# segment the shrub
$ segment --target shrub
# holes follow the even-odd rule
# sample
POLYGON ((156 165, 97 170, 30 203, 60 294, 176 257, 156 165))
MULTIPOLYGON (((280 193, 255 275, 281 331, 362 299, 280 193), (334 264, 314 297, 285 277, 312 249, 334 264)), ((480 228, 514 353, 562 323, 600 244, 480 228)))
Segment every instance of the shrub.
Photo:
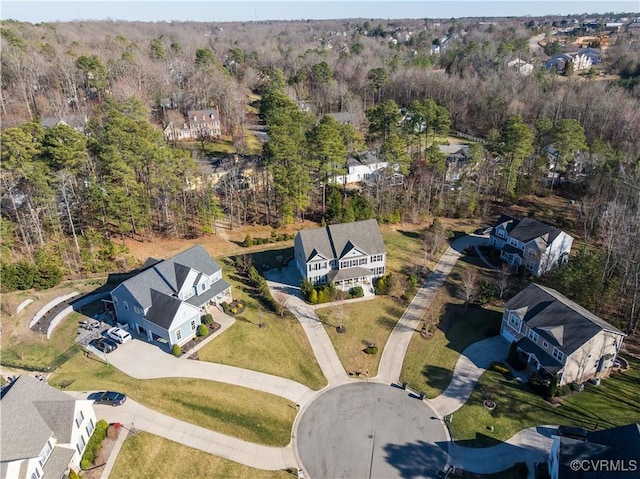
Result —
POLYGON ((557 389, 555 396, 560 397, 566 396, 571 390, 569 386, 562 386, 558 388, 557 389))
POLYGON ((506 365, 502 363, 495 361, 491 363, 491 369, 502 374, 506 374, 510 372, 510 368, 506 365))
POLYGON ((547 395, 548 398, 552 398, 555 397, 558 391, 558 382, 559 382, 557 373, 554 373, 554 374, 548 386, 548 390, 547 395))
MULTIPOLYGON (((311 302, 311 295, 314 290, 313 284, 311 282, 308 278, 304 278, 301 283, 301 293, 303 297, 303 298, 311 302)), ((316 295, 316 300, 317 298, 317 293, 316 295)))
POLYGON ((81 479, 81 477, 77 472, 72 469, 71 468, 69 475, 69 479, 81 479))
POLYGON ((229 311, 233 314, 236 314, 238 310, 236 309, 238 308, 233 308, 229 311))
POLYGON ((376 295, 382 295, 387 294, 388 290, 387 280, 387 276, 383 276, 383 277, 378 278, 375 282, 374 286, 376 295))
POLYGON ((80 463, 81 469, 87 469, 91 467, 101 447, 102 443, 106 437, 109 424, 104 419, 100 419, 97 423, 95 428, 87 444, 80 463))
POLYGON ((364 291, 362 287, 360 286, 356 286, 351 289, 350 294, 358 298, 363 297, 364 295, 364 291))
POLYGON ((230 308, 228 303, 226 302, 222 302, 221 304, 222 310, 223 308, 224 313, 228 314, 230 308))
POLYGON ((254 245, 254 241, 252 237, 248 234, 247 234, 243 242, 243 246, 245 247, 249 247, 254 245))
POLYGON ((179 357, 182 353, 181 347, 179 345, 175 344, 172 347, 171 351, 172 353, 175 357, 179 357))
POLYGON ((369 345, 371 346, 366 347, 364 351, 367 355, 368 354, 372 355, 377 353, 378 351, 378 347, 374 345, 369 345))
POLYGON ((203 324, 205 324, 209 325, 213 324, 213 316, 209 313, 208 313, 204 315, 201 320, 203 324))
POLYGON ((413 288, 414 288, 417 286, 418 282, 418 276, 415 274, 411 274, 408 279, 410 287, 413 288))
POLYGON ((196 335, 200 337, 204 336, 208 336, 209 332, 209 331, 208 327, 204 324, 200 324, 197 329, 196 334, 196 335))
POLYGON ((575 392, 580 390, 580 384, 574 382, 570 384, 570 389, 575 392))
POLYGON ((316 289, 314 289, 316 288, 312 289, 309 295, 309 302, 312 304, 317 304, 318 302, 318 293, 316 289))

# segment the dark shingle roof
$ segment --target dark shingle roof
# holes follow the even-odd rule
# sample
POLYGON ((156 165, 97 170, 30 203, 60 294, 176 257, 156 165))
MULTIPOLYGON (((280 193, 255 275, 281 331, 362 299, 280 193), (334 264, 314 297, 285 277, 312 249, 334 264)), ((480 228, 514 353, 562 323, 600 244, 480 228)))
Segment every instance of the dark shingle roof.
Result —
POLYGON ((76 403, 74 398, 28 375, 20 375, 4 392, 0 405, 0 435, 2 447, 2 461, 10 461, 38 456, 52 434, 61 442, 70 442, 76 403))
POLYGON ((559 346, 565 354, 570 355, 603 329, 616 334, 624 335, 624 333, 584 308, 553 289, 536 284, 531 284, 505 304, 505 308, 509 310, 525 309, 524 320, 527 325, 554 346, 559 346))
POLYGON ((551 243, 562 231, 550 225, 529 218, 525 218, 518 222, 509 234, 513 238, 524 243, 526 243, 537 238, 544 238, 547 243, 551 243))
POLYGON ((324 227, 298 231, 305 257, 307 262, 316 252, 329 259, 334 258, 339 259, 354 246, 369 255, 386 253, 386 250, 376 219, 355 222, 331 225, 324 227))
POLYGON ((211 300, 216 296, 230 287, 229 283, 222 279, 214 283, 208 291, 193 296, 185 301, 190 304, 198 307, 203 304, 211 300))
POLYGON ((562 364, 555 359, 527 337, 522 337, 516 344, 524 350, 535 355, 538 360, 544 369, 552 373, 562 369, 562 364))
POLYGON ((146 319, 168 330, 170 328, 176 314, 182 303, 180 299, 162 293, 152 289, 150 292, 152 304, 145 316, 146 319))
POLYGON ((337 282, 349 279, 358 278, 368 276, 370 276, 374 273, 369 269, 361 267, 350 268, 337 270, 333 270, 328 273, 328 276, 331 281, 337 282))

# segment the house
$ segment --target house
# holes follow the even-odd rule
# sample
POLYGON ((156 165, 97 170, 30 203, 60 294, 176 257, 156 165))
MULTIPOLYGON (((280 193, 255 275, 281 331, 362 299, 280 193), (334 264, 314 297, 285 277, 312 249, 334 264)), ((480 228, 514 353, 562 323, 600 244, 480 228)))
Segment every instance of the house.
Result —
POLYGON ((469 161, 468 154, 469 146, 461 144, 452 144, 450 145, 439 145, 439 151, 446 155, 446 164, 445 181, 450 182, 454 182, 460 180, 463 174, 469 165, 469 161))
POLYGON ((52 128, 59 125, 65 125, 70 127, 80 133, 85 134, 86 132, 88 120, 85 116, 79 115, 64 115, 66 116, 58 117, 51 116, 49 117, 43 117, 41 120, 41 125, 45 128, 52 128))
POLYGON ((180 118, 170 118, 163 130, 165 140, 170 141, 183 141, 216 138, 221 136, 221 125, 219 115, 217 108, 202 110, 191 110, 187 112, 186 121, 180 118))
POLYGON ((501 251, 500 256, 503 261, 516 268, 522 266, 533 275, 539 276, 551 270, 555 265, 565 263, 568 259, 573 241, 573 237, 557 228, 530 218, 517 219, 504 214, 495 225, 490 235, 490 245, 501 251))
POLYGON ((599 60, 599 54, 594 53, 595 49, 582 49, 592 51, 581 53, 580 51, 572 53, 564 53, 553 56, 553 57, 545 62, 545 68, 549 70, 554 70, 560 73, 564 72, 567 64, 570 60, 573 64, 573 70, 577 72, 590 69, 594 63, 594 59, 599 60))
POLYGON ((637 478, 640 473, 640 460, 637 453, 640 449, 640 424, 633 423, 627 425, 596 431, 587 432, 585 441, 566 437, 554 436, 552 445, 548 460, 548 471, 551 479, 574 478, 597 479, 608 479, 615 478, 628 479, 637 478))
POLYGON ((111 292, 111 300, 118 322, 128 325, 130 329, 147 337, 148 341, 156 341, 170 345, 181 345, 193 338, 200 323, 207 304, 218 304, 231 299, 231 287, 222 277, 221 268, 200 245, 196 245, 166 260, 147 260, 142 271, 119 285, 111 292))
POLYGON ((625 334, 600 318, 553 289, 532 283, 505 304, 501 327, 501 335, 509 341, 514 342, 532 370, 548 375, 558 373, 559 386, 573 383, 582 383, 590 379, 608 376, 621 347, 625 334))
POLYGON ((314 284, 322 284, 332 281, 339 289, 346 290, 354 286, 362 286, 366 292, 372 292, 373 280, 385 275, 386 259, 386 251, 376 219, 348 223, 331 225, 319 228, 300 230, 296 236, 294 243, 294 254, 297 267, 303 278, 307 278, 314 284))
POLYGON ((534 68, 532 64, 526 62, 519 58, 517 58, 507 63, 507 66, 516 70, 519 75, 523 76, 527 76, 532 73, 534 68))
POLYGON ((56 479, 66 477, 70 469, 79 470, 80 460, 96 424, 96 418, 91 400, 76 400, 71 396, 50 386, 43 381, 27 375, 21 375, 3 389, 0 402, 0 411, 2 455, 0 460, 1 477, 5 479, 31 479, 35 478, 56 479))
POLYGON ((358 155, 347 159, 347 169, 346 174, 339 175, 335 178, 335 182, 339 184, 348 184, 360 182, 366 182, 372 179, 373 174, 388 167, 389 163, 386 161, 379 160, 376 154, 370 151, 366 151, 358 154, 358 155))

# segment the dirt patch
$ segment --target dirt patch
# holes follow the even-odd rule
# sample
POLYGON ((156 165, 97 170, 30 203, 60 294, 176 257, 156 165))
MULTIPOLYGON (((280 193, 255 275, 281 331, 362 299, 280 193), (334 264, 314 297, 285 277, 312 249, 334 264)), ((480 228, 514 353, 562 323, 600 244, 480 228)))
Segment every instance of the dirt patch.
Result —
POLYGON ((94 467, 86 471, 82 471, 81 476, 85 479, 100 479, 107 461, 110 456, 119 436, 122 432, 122 428, 111 424, 107 431, 107 436, 103 442, 94 462, 94 467))

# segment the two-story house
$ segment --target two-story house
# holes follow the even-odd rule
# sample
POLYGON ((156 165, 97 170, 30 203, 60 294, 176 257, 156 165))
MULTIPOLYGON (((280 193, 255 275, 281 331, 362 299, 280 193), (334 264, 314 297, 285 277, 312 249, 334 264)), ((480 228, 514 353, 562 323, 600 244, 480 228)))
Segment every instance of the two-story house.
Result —
POLYGON ((351 157, 347 159, 346 172, 336 176, 335 181, 339 184, 350 184, 360 182, 367 182, 371 180, 376 173, 388 167, 390 163, 378 159, 376 154, 370 151, 360 153, 355 157, 351 157))
POLYGON ((231 287, 222 277, 221 268, 200 245, 196 245, 166 260, 147 260, 146 264, 147 268, 122 283, 110 293, 117 320, 140 334, 145 335, 149 341, 182 345, 194 336, 207 303, 220 303, 231 299, 231 287))
POLYGON ((501 326, 501 335, 511 342, 515 342, 519 351, 526 356, 529 367, 538 371, 545 371, 550 375, 558 373, 560 385, 584 382, 592 378, 604 377, 608 375, 619 353, 625 334, 621 331, 553 289, 536 284, 531 284, 506 303, 501 326))
POLYGON ((490 235, 490 244, 501 252, 501 259, 513 267, 523 266, 533 275, 540 276, 554 267, 567 261, 570 253, 573 237, 559 229, 547 224, 528 218, 520 220, 509 216, 503 215, 494 226, 490 235))
POLYGON ((216 138, 220 137, 221 133, 221 126, 219 114, 217 108, 202 110, 191 110, 187 112, 186 121, 181 121, 178 119, 173 119, 166 124, 163 131, 165 140, 170 141, 183 141, 216 138))
POLYGON ((67 476, 70 469, 79 470, 80 460, 96 424, 96 418, 91 400, 76 400, 71 396, 50 386, 44 382, 27 375, 21 375, 2 390, 2 397, 0 401, 0 436, 1 440, 0 475, 3 479, 60 479, 67 476))
POLYGON ((322 284, 333 281, 339 289, 346 290, 354 286, 362 286, 366 291, 371 292, 373 280, 384 275, 386 266, 386 251, 376 219, 355 222, 331 225, 319 228, 300 230, 294 241, 294 252, 296 265, 303 278, 307 278, 314 284, 322 284))

